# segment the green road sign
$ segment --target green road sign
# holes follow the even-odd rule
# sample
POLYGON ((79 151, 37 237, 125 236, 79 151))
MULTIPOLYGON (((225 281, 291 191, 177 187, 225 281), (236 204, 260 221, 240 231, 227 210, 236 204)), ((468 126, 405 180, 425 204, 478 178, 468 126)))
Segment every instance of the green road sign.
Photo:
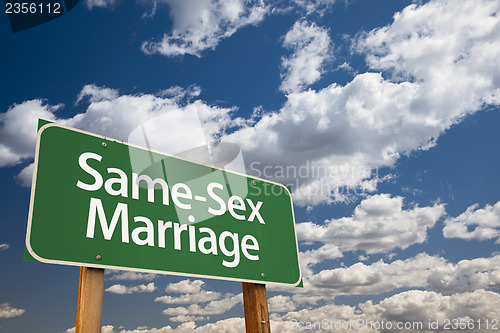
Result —
POLYGON ((115 140, 48 122, 39 128, 26 241, 27 257, 45 263, 121 269, 262 283, 299 285, 301 278, 291 196, 289 190, 283 185, 188 161, 115 140))

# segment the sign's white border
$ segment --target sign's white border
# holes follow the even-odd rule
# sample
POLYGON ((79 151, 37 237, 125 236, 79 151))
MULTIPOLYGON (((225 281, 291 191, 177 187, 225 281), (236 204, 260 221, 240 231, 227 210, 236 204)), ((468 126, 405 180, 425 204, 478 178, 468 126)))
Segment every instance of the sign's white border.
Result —
MULTIPOLYGON (((34 167, 31 190, 30 201, 26 239, 26 247, 31 256, 38 261, 44 263, 77 266, 81 266, 106 269, 111 269, 151 273, 158 274, 183 276, 225 280, 232 281, 256 283, 261 283, 291 286, 298 286, 302 281, 302 276, 300 264, 298 261, 299 277, 298 282, 292 283, 283 283, 270 281, 266 281, 264 277, 262 280, 254 280, 234 278, 207 275, 190 273, 184 273, 146 269, 142 269, 127 267, 98 264, 83 263, 79 262, 56 260, 43 258, 37 255, 32 248, 30 242, 32 219, 34 200, 34 196, 36 188, 36 181, 38 165, 38 160, 41 134, 47 129, 51 127, 57 127, 99 138, 106 140, 111 140, 128 146, 137 148, 193 163, 195 162, 175 156, 139 146, 81 130, 62 125, 55 123, 49 123, 44 125, 38 130, 34 163, 34 167)), ((260 178, 247 175, 232 171, 224 170, 219 168, 213 167, 215 169, 268 183, 274 184, 283 187, 289 193, 290 203, 292 210, 293 228, 297 252, 297 258, 299 258, 298 244, 295 227, 295 219, 291 194, 289 190, 285 185, 260 178)))

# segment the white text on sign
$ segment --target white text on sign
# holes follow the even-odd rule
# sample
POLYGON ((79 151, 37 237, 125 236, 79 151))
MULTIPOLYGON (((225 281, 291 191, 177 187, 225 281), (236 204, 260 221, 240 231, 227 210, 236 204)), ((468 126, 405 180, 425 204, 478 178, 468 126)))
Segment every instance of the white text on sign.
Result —
MULTIPOLYGON (((196 228, 195 226, 157 219, 155 224, 149 217, 135 216, 132 220, 135 226, 133 230, 129 230, 129 206, 125 203, 118 203, 112 215, 105 213, 101 198, 90 198, 86 237, 94 239, 97 219, 105 240, 111 240, 119 221, 121 225, 121 243, 129 243, 131 238, 136 245, 156 246, 162 248, 169 246, 178 251, 182 251, 182 239, 189 245, 189 252, 198 252, 208 255, 218 255, 222 253, 225 257, 221 263, 226 267, 233 268, 239 265, 242 253, 246 259, 253 261, 259 260, 259 245, 257 239, 251 235, 245 235, 240 239, 240 235, 226 230, 217 235, 213 230, 207 227, 196 228), (226 246, 227 240, 230 240, 230 247, 226 246), (109 215, 111 219, 108 224, 109 215)), ((107 168, 107 179, 105 180, 99 171, 89 165, 89 160, 99 164, 102 160, 102 156, 91 152, 86 152, 79 155, 78 162, 81 169, 93 178, 92 182, 88 183, 78 180, 76 186, 85 191, 98 191, 104 186, 105 192, 111 196, 120 196, 128 199, 130 193, 132 199, 140 200, 139 189, 141 182, 147 186, 147 202, 155 203, 155 192, 161 192, 161 204, 168 206, 171 200, 176 207, 185 210, 193 209, 191 204, 192 200, 206 202, 208 198, 198 195, 194 195, 188 185, 183 183, 176 183, 170 188, 165 179, 159 178, 153 179, 147 175, 140 175, 132 172, 130 179, 123 170, 116 168, 107 168), (162 191, 154 191, 157 184, 162 191)), ((226 201, 217 193, 224 190, 224 186, 216 182, 210 182, 206 188, 207 194, 216 205, 207 207, 208 213, 215 216, 223 215, 228 211, 233 218, 237 220, 257 221, 265 225, 265 221, 260 212, 264 202, 259 201, 255 203, 249 198, 243 199, 236 195, 232 196, 226 201)))

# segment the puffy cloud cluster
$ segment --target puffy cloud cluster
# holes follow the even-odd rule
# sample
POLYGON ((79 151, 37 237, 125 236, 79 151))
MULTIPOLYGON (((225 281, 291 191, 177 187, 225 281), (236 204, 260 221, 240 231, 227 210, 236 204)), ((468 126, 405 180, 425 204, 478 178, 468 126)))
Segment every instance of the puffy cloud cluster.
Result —
POLYGON ((112 7, 116 4, 116 0, 85 0, 85 2, 84 2, 88 9, 91 10, 96 7, 99 8, 105 8, 112 7))
POLYGON ((315 309, 306 309, 288 313, 282 316, 274 315, 275 324, 282 328, 279 332, 292 332, 297 331, 296 322, 302 322, 304 327, 307 323, 319 322, 328 325, 333 325, 335 331, 348 332, 354 329, 349 323, 354 324, 359 323, 357 331, 366 332, 376 332, 385 331, 380 328, 381 322, 390 323, 395 331, 412 332, 416 330, 424 332, 431 332, 436 330, 429 328, 429 321, 438 321, 437 330, 442 330, 446 319, 459 319, 465 322, 473 320, 476 325, 468 331, 477 332, 484 331, 485 320, 488 319, 490 323, 498 317, 499 312, 497 304, 500 304, 500 295, 494 292, 482 290, 455 294, 450 296, 431 291, 409 290, 389 297, 375 304, 372 300, 353 306, 329 304, 315 309), (398 323, 412 328, 395 330, 398 323), (483 322, 482 329, 478 329, 477 321, 483 322), (343 321, 345 328, 341 327, 343 321), (334 325, 338 325, 336 330, 334 325))
POLYGON ((155 302, 161 302, 167 304, 189 304, 202 303, 214 301, 218 299, 222 296, 221 293, 202 289, 202 287, 205 282, 201 280, 192 281, 188 279, 189 280, 183 280, 177 283, 172 283, 168 285, 165 290, 168 293, 181 293, 181 296, 173 296, 167 295, 155 298, 155 302))
MULTIPOLYGON (((101 333, 115 333, 114 326, 110 325, 105 325, 101 327, 101 333)), ((74 327, 69 329, 68 329, 63 333, 74 333, 76 332, 76 328, 74 327)))
POLYGON ((171 33, 165 33, 161 40, 144 42, 141 49, 148 54, 157 53, 168 56, 177 56, 187 54, 200 56, 202 51, 215 48, 222 39, 230 37, 239 29, 245 26, 259 24, 269 10, 262 0, 212 0, 208 1, 202 0, 187 1, 181 0, 161 0, 170 6, 170 15, 173 20, 173 27, 171 33))
POLYGON ((161 302, 167 304, 188 304, 201 303, 208 302, 216 300, 221 297, 221 293, 212 291, 203 290, 196 294, 189 293, 176 297, 167 295, 155 298, 155 302, 161 302))
MULTIPOLYGON (((77 104, 88 100, 89 104, 85 112, 69 118, 58 117, 57 112, 63 105, 52 106, 41 100, 32 100, 11 106, 6 112, 0 115, 0 167, 11 166, 26 161, 30 161, 34 157, 38 117, 44 119, 127 142, 132 131, 149 120, 163 116, 163 121, 147 133, 151 140, 165 142, 171 147, 188 146, 192 143, 191 148, 199 144, 201 135, 203 142, 208 143, 226 127, 238 123, 240 119, 232 119, 230 114, 234 109, 211 106, 199 100, 190 101, 199 94, 199 90, 191 88, 183 90, 178 87, 158 94, 120 95, 117 90, 93 85, 88 85, 83 87, 77 99, 77 104), (184 121, 185 114, 192 115, 201 131, 197 137, 193 135, 188 138, 184 135, 186 128, 182 126, 172 126, 172 121, 178 121, 187 126, 193 125, 184 121)), ((17 177, 20 183, 27 186, 31 184, 33 165, 31 164, 24 169, 17 177)), ((166 149, 166 153, 174 153, 166 149)))
POLYGON ((296 309, 296 305, 295 303, 290 296, 278 295, 268 299, 268 302, 269 312, 287 312, 292 311, 296 309))
POLYGON ((206 290, 201 287, 206 283, 201 280, 193 280, 188 279, 175 283, 170 283, 165 290, 168 293, 183 294, 179 296, 173 296, 167 295, 155 298, 155 302, 161 302, 167 304, 191 304, 186 307, 180 306, 167 308, 162 313, 170 317, 169 319, 174 322, 199 321, 208 320, 210 315, 217 315, 222 314, 231 309, 238 304, 242 303, 242 294, 235 295, 231 294, 222 295, 222 293, 206 290), (200 306, 199 303, 208 303, 204 306, 200 306))
MULTIPOLYGON (((300 258, 303 274, 306 279, 306 283, 311 283, 326 287, 330 282, 320 282, 333 271, 326 270, 317 275, 313 273, 315 265, 327 260, 342 258, 345 252, 351 252, 362 251, 368 255, 379 253, 386 253, 398 249, 406 249, 412 245, 422 243, 427 240, 427 233, 445 213, 444 205, 436 202, 433 206, 423 207, 416 205, 404 208, 404 198, 399 196, 392 197, 388 194, 377 194, 366 198, 355 208, 352 216, 328 220, 321 224, 310 222, 304 222, 296 224, 297 237, 300 242, 318 247, 300 252, 300 258)), ((346 272, 346 279, 353 279, 355 275, 346 272)), ((352 281, 351 282, 341 281, 337 284, 345 283, 350 286, 352 281)), ((331 285, 335 290, 336 282, 331 285)), ((366 267, 360 263, 361 267, 366 267)))
POLYGON ((142 284, 135 286, 128 287, 120 284, 113 285, 105 289, 105 291, 116 294, 122 294, 143 293, 149 293, 153 292, 157 289, 154 283, 152 282, 146 285, 142 284))
POLYGON ((331 51, 331 41, 327 30, 318 26, 314 23, 309 23, 305 21, 298 21, 285 36, 283 42, 283 46, 293 50, 292 56, 282 58, 283 75, 282 73, 282 83, 280 89, 286 93, 297 92, 302 90, 309 85, 319 80, 321 76, 321 71, 326 62, 332 58, 331 51))
POLYGON ((432 1, 422 5, 412 4, 395 16, 392 24, 361 35, 353 40, 354 50, 365 55, 367 63, 372 71, 360 74, 344 86, 333 84, 317 91, 309 90, 288 94, 286 104, 277 112, 264 115, 255 125, 245 127, 226 138, 244 147, 246 161, 260 161, 254 173, 262 175, 265 167, 273 179, 294 186, 296 203, 312 204, 346 199, 345 187, 369 191, 374 190, 379 179, 371 173, 373 169, 390 166, 402 155, 420 149, 428 149, 443 132, 468 114, 479 111, 486 105, 498 105, 500 101, 500 68, 494 64, 500 53, 500 17, 497 13, 500 5, 494 1, 475 1, 463 6, 451 1, 432 1), (293 172, 309 165, 309 174, 298 178, 293 172))
POLYGON ((307 14, 308 15, 312 14, 316 14, 323 15, 327 9, 328 10, 334 4, 335 0, 293 0, 296 5, 301 9, 299 10, 305 9, 307 14))
POLYGON ((467 291, 484 288, 498 289, 500 286, 500 271, 499 267, 500 261, 500 256, 497 255, 490 258, 478 258, 470 260, 464 260, 460 261, 456 264, 452 264, 448 263, 444 265, 440 265, 433 268, 427 278, 430 289, 445 293, 451 293, 467 291))
POLYGON ((205 282, 201 280, 196 280, 192 281, 188 279, 187 280, 183 280, 177 283, 171 283, 167 286, 165 290, 166 292, 177 293, 197 293, 201 291, 201 287, 205 284, 205 282))
MULTIPOLYGON (((286 306, 290 308, 302 304, 317 304, 319 300, 328 301, 339 295, 363 295, 378 294, 403 289, 423 288, 445 294, 450 294, 473 291, 480 289, 490 289, 497 290, 500 286, 500 270, 498 265, 500 261, 499 255, 488 258, 479 258, 468 260, 462 260, 455 264, 439 256, 432 256, 425 253, 420 253, 414 257, 403 260, 397 260, 390 262, 380 260, 371 264, 366 264, 359 262, 348 267, 342 267, 331 269, 323 269, 316 272, 312 270, 307 270, 304 275, 304 289, 294 289, 278 287, 271 287, 272 290, 278 290, 293 293, 292 297, 286 299, 286 306)), ((285 300, 276 299, 276 302, 280 301, 285 304, 285 300)))
MULTIPOLYGON (((477 110, 484 104, 498 104, 500 100, 500 92, 498 88, 500 76, 499 69, 494 63, 500 51, 500 27, 498 13, 500 9, 500 3, 491 0, 479 1, 471 1, 458 6, 455 1, 443 0, 435 0, 422 5, 412 4, 394 15, 394 21, 391 25, 371 31, 361 38, 357 44, 358 50, 367 54, 367 62, 375 70, 389 71, 395 79, 423 83, 424 92, 435 98, 414 100, 415 104, 423 103, 425 108, 440 109, 440 113, 452 119, 464 113, 477 110)), ((434 119, 447 126, 443 120, 434 119)))
MULTIPOLYGON (((301 252, 300 257, 302 269, 307 282, 316 283, 323 285, 328 284, 319 282, 333 271, 324 270, 322 275, 313 275, 314 265, 318 264, 325 260, 331 260, 343 257, 344 252, 364 251, 366 254, 385 253, 398 249, 405 249, 412 245, 425 242, 427 238, 427 233, 445 213, 444 205, 436 202, 433 206, 423 207, 415 206, 404 209, 404 198, 399 196, 393 197, 387 194, 377 194, 366 198, 355 208, 352 216, 328 220, 321 224, 310 222, 303 222, 296 225, 297 236, 300 241, 312 244, 320 244, 317 248, 301 252), (309 280, 311 276, 315 277, 309 280)), ((367 267, 359 263, 360 267, 367 267)))
POLYGON ((11 166, 16 164, 25 159, 34 157, 34 150, 36 138, 37 126, 37 119, 40 118, 52 121, 56 119, 56 111, 62 107, 61 105, 51 106, 45 104, 44 101, 38 99, 24 102, 20 104, 15 104, 8 109, 7 112, 0 114, 0 167, 11 166))
POLYGON ((479 240, 479 241, 496 238, 499 244, 500 238, 498 238, 500 234, 500 202, 497 202, 494 206, 488 205, 480 209, 478 204, 468 207, 466 211, 457 217, 451 217, 445 220, 445 225, 443 229, 443 235, 447 238, 459 238, 467 240, 479 240))
POLYGON ((352 251, 361 250, 369 254, 385 252, 398 248, 405 249, 413 244, 425 242, 427 235, 427 230, 433 227, 438 219, 443 216, 445 212, 443 204, 435 204, 430 207, 422 207, 416 206, 407 210, 403 208, 403 197, 392 197, 387 194, 377 194, 365 199, 356 207, 352 216, 338 219, 327 220, 324 224, 320 225, 310 222, 301 223, 297 225, 298 240, 309 241, 317 241, 327 244, 338 245, 342 251, 352 251))
POLYGON ((442 330, 446 320, 458 319, 467 324, 472 319, 474 325, 470 327, 470 331, 476 332, 480 332, 484 331, 486 318, 491 323, 492 319, 497 320, 499 314, 500 294, 491 291, 479 290, 451 295, 449 296, 430 291, 410 290, 393 296, 383 300, 379 304, 375 304, 371 301, 358 305, 362 311, 367 317, 384 319, 388 321, 395 321, 412 323, 417 322, 423 323, 424 330, 429 331, 428 323, 438 321, 438 328, 442 330), (479 330, 478 321, 482 321, 483 325, 479 330))
MULTIPOLYGON (((308 324, 321 328, 337 331, 343 333, 355 330, 364 333, 370 333, 381 332, 380 325, 384 322, 386 326, 390 325, 397 332, 412 332, 416 330, 423 332, 433 332, 443 330, 446 319, 450 321, 447 329, 451 328, 451 320, 456 319, 472 326, 466 331, 473 332, 484 332, 486 321, 498 327, 497 321, 500 315, 500 294, 481 289, 470 292, 459 293, 452 295, 444 295, 435 291, 410 290, 395 294, 376 303, 372 301, 367 301, 354 306, 330 304, 311 309, 292 310, 282 315, 275 313, 271 313, 271 331, 291 333, 304 330, 308 324), (437 328, 429 329, 429 322, 438 322, 437 328), (408 329, 395 329, 398 323, 408 329), (479 321, 482 326, 478 326, 479 321)), ((168 326, 160 328, 139 328, 130 330, 122 329, 118 333, 181 333, 186 332, 205 333, 216 332, 235 333, 244 331, 244 318, 228 318, 216 322, 198 326, 193 322, 186 322, 175 328, 168 326)), ((105 332, 114 332, 113 327, 108 325, 105 332)), ((66 330, 67 333, 74 332, 74 330, 66 330)))
MULTIPOLYGON (((88 99, 89 105, 86 112, 69 119, 58 119, 56 112, 61 106, 51 106, 38 99, 11 106, 0 118, 0 166, 10 166, 32 157, 36 125, 33 119, 41 117, 123 140, 138 125, 160 114, 174 110, 196 110, 201 116, 207 136, 222 136, 222 140, 238 144, 242 149, 249 173, 293 186, 295 203, 304 205, 346 200, 360 192, 374 191, 379 180, 378 168, 392 166, 400 156, 418 149, 428 149, 443 132, 466 115, 482 109, 485 104, 498 104, 500 100, 500 69, 493 64, 500 54, 498 3, 491 1, 482 1, 460 6, 451 1, 433 1, 420 5, 412 5, 395 15, 393 24, 360 35, 353 40, 354 50, 365 55, 371 70, 382 71, 361 73, 344 86, 333 84, 322 89, 302 91, 304 87, 317 79, 328 56, 329 40, 327 29, 302 21, 295 24, 283 40, 293 49, 293 54, 284 60, 284 83, 291 92, 282 108, 276 112, 265 114, 255 122, 231 118, 232 109, 210 106, 199 100, 182 105, 175 96, 183 93, 172 89, 164 94, 121 95, 115 89, 86 85, 78 97, 78 103, 88 99), (237 129, 224 136, 222 129, 230 125, 237 129), (305 62, 306 55, 315 61, 305 62)), ((213 1, 193 4, 182 1, 169 2, 176 22, 174 30, 187 34, 199 34, 207 45, 215 45, 202 35, 214 33, 204 24, 220 29, 228 36, 256 12, 263 14, 267 7, 259 2, 243 2, 233 0, 222 3, 213 1), (224 22, 225 16, 233 17, 236 23, 218 25, 211 22, 224 22)), ((173 36, 167 35, 167 47, 188 48, 187 36, 179 46, 170 40, 173 36)), ((19 181, 29 183, 29 168, 21 173, 19 181)), ((191 89, 191 96, 199 95, 199 90, 191 89)))
POLYGON ((24 309, 20 309, 14 308, 8 303, 4 303, 0 304, 0 318, 11 318, 21 316, 25 311, 24 309))
POLYGON ((442 266, 445 261, 441 258, 430 256, 426 254, 419 254, 416 257, 404 260, 398 260, 388 263, 381 260, 370 265, 366 265, 362 263, 357 263, 349 267, 322 270, 308 279, 308 282, 312 287, 326 290, 330 295, 376 294, 393 290, 398 288, 409 287, 425 287, 427 284, 427 277, 432 267, 442 266))
POLYGON ((199 333, 213 333, 217 332, 232 333, 237 333, 245 331, 245 324, 243 318, 229 318, 218 321, 214 323, 209 323, 202 326, 198 326, 192 321, 183 323, 175 328, 173 328, 170 326, 166 326, 159 328, 143 328, 139 327, 135 329, 129 330, 124 329, 119 331, 119 333, 192 333, 190 332, 199 333))
POLYGON ((195 321, 208 320, 210 315, 218 315, 223 314, 231 309, 238 304, 242 304, 242 294, 235 295, 227 294, 225 296, 219 299, 211 301, 203 307, 195 303, 185 307, 170 307, 162 311, 163 315, 171 316, 169 320, 176 322, 195 321))
POLYGON ((148 273, 144 273, 131 271, 117 271, 109 269, 108 268, 105 272, 106 275, 108 280, 127 280, 131 281, 142 280, 150 281, 156 278, 157 274, 148 273))

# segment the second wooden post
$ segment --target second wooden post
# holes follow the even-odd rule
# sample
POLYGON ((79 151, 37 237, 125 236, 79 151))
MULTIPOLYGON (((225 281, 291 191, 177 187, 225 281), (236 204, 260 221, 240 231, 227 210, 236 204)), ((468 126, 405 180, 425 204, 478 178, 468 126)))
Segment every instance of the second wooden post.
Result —
POLYGON ((243 291, 243 295, 245 318, 246 333, 270 333, 270 325, 268 309, 266 286, 263 284, 248 283, 244 282, 242 283, 243 291))
POLYGON ((75 333, 101 333, 102 321, 103 296, 104 282, 104 269, 85 267, 80 267, 79 284, 77 310, 75 333))

